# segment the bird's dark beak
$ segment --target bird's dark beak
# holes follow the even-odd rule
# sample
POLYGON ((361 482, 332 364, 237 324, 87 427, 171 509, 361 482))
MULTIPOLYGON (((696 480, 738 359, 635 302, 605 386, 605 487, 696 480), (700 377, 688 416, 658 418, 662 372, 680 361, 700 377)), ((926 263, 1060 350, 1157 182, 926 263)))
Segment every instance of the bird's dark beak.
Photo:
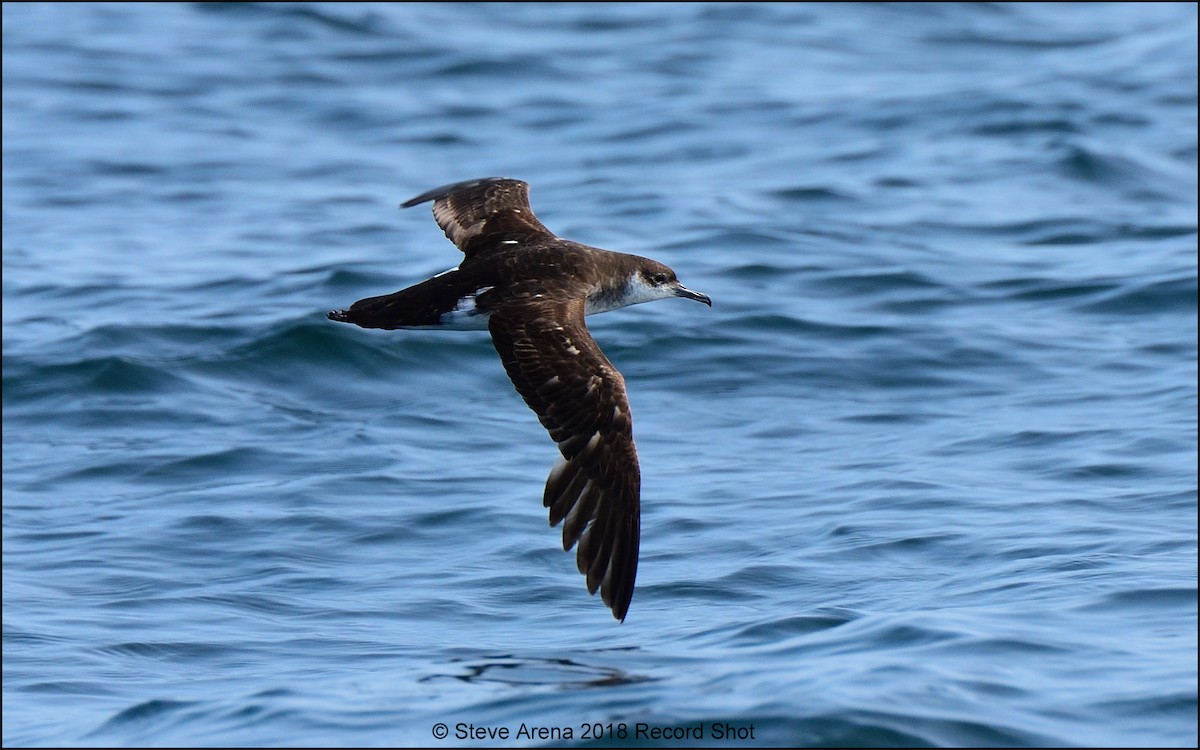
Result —
POLYGON ((675 296, 687 298, 701 302, 711 307, 712 303, 710 297, 702 293, 694 291, 680 285, 675 288, 675 296))

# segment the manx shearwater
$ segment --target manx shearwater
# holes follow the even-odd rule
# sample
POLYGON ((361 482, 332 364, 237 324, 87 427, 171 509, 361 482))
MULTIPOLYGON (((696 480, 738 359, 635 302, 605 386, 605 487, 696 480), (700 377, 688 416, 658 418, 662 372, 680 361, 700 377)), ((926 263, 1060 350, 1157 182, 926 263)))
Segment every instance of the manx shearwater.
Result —
POLYGON ((527 183, 514 179, 488 178, 438 187, 401 204, 405 208, 433 200, 433 218, 465 256, 459 266, 398 292, 357 301, 347 310, 333 310, 327 317, 367 328, 406 329, 488 330, 509 378, 556 443, 561 455, 547 478, 543 499, 552 526, 562 522, 564 551, 578 543, 577 564, 592 595, 598 590, 617 620, 625 620, 633 593, 638 561, 640 532, 640 473, 624 379, 594 341, 585 324, 585 316, 658 299, 681 297, 711 305, 710 297, 682 286, 671 268, 655 260, 591 247, 558 237, 541 224, 530 208, 527 183))

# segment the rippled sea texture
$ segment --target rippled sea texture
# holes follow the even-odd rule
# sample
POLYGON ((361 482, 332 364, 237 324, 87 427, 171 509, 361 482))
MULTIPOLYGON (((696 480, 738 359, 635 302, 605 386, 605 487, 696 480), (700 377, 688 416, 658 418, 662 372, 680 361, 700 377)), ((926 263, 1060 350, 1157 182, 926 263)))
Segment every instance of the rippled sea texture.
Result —
POLYGON ((4 745, 467 745, 459 723, 510 731, 506 746, 538 743, 520 725, 573 730, 600 723, 607 741, 644 744, 646 728, 743 732, 736 745, 1195 745, 1197 741, 1197 13, 1194 5, 536 5, 4 5, 3 10, 3 740, 4 745), (325 311, 414 283, 459 261, 424 207, 398 212, 396 203, 441 183, 492 174, 527 179, 539 217, 564 237, 666 261, 715 307, 673 299, 593 318, 593 333, 628 380, 644 477, 642 567, 628 622, 619 625, 586 589, 539 502, 555 448, 509 384, 485 333, 370 332, 326 321, 325 311))

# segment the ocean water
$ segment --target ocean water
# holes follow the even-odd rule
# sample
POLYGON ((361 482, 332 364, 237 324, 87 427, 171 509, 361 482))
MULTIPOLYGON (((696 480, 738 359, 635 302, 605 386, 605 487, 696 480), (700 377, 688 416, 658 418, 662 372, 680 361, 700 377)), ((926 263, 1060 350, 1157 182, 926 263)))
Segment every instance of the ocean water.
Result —
POLYGON ((339 4, 3 5, 3 741, 5 746, 715 744, 884 746, 1197 744, 1197 11, 1195 5, 339 4), (414 283, 459 262, 425 207, 398 212, 397 203, 436 185, 490 174, 528 180, 538 217, 563 237, 665 261, 715 306, 672 299, 591 318, 594 336, 627 378, 643 472, 643 534, 638 586, 624 625, 588 592, 539 501, 555 447, 509 384, 486 334, 363 330, 325 320, 325 311, 414 283))

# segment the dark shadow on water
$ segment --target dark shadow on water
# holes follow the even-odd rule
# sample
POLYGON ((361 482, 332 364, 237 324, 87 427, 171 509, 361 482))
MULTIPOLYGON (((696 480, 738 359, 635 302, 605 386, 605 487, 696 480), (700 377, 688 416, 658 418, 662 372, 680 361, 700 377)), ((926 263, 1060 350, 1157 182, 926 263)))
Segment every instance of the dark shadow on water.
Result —
POLYGON ((564 689, 607 687, 653 682, 661 679, 644 675, 634 675, 613 667, 586 665, 570 659, 560 658, 523 658, 510 655, 498 655, 476 659, 452 659, 450 663, 461 666, 461 672, 454 674, 434 674, 421 678, 418 682, 427 683, 443 680, 456 680, 470 684, 497 683, 516 687, 539 686, 555 686, 564 689))

